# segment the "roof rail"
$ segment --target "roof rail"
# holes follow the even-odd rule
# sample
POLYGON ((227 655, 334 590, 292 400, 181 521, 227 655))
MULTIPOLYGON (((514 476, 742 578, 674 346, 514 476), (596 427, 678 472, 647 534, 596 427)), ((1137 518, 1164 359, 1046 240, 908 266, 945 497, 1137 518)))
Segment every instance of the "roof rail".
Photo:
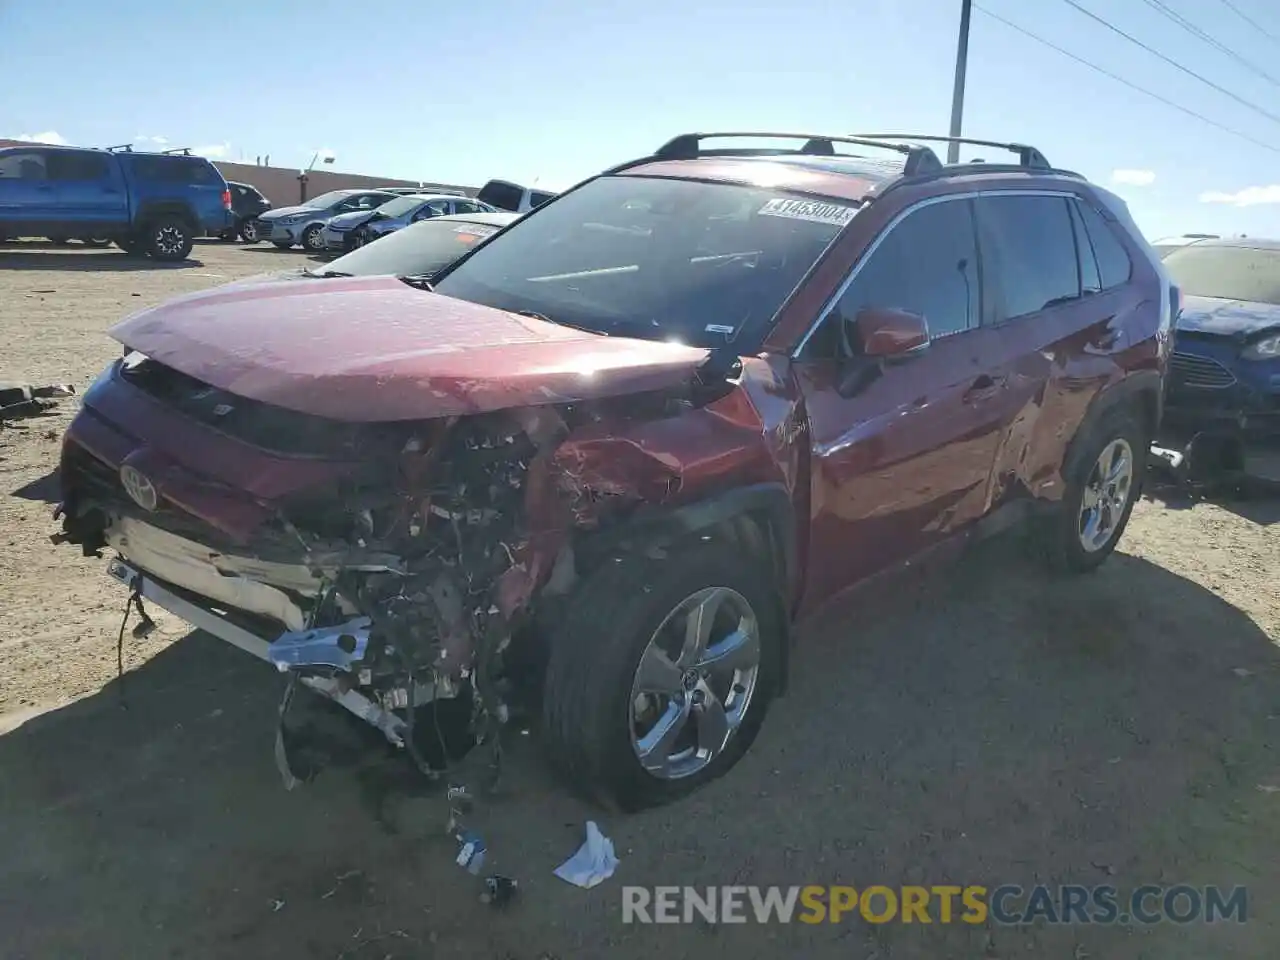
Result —
POLYGON ((840 143, 868 146, 889 150, 905 155, 904 175, 909 176, 941 171, 942 164, 932 149, 925 145, 900 143, 885 143, 874 137, 848 136, 833 136, 817 134, 774 132, 714 132, 710 133, 685 133, 671 139, 657 150, 652 159, 659 160, 691 159, 708 156, 746 156, 799 155, 836 157, 835 144, 840 143), (700 141, 715 138, 789 139, 805 141, 798 150, 760 148, 703 150, 700 141))
POLYGON ((1028 145, 960 137, 910 134, 884 133, 852 134, 852 136, 867 141, 877 141, 884 140, 905 142, 916 141, 983 146, 1006 150, 1017 155, 1022 168, 1048 170, 1054 168, 1038 149, 1028 145))
POLYGON ((113 146, 109 146, 104 149, 109 152, 133 152, 133 148, 131 143, 122 144, 113 146))
POLYGON ((191 148, 183 147, 185 148, 173 148, 162 151, 162 154, 167 155, 174 155, 191 156, 191 148))

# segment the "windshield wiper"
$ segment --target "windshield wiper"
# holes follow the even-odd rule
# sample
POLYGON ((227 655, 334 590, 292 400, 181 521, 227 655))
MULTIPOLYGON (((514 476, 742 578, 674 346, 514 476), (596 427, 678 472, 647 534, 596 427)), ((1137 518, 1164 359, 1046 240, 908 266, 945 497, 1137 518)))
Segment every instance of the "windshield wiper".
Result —
POLYGON ((308 275, 317 278, 335 278, 352 277, 355 275, 348 272, 332 270, 326 270, 318 273, 307 270, 308 275))
POLYGON ((419 275, 398 275, 397 279, 406 284, 428 292, 432 292, 434 288, 431 279, 434 274, 421 274, 419 275))
POLYGON ((607 332, 587 325, 554 319, 544 314, 531 310, 512 311, 518 315, 527 317, 544 322, 566 327, 602 336, 610 336, 607 332))

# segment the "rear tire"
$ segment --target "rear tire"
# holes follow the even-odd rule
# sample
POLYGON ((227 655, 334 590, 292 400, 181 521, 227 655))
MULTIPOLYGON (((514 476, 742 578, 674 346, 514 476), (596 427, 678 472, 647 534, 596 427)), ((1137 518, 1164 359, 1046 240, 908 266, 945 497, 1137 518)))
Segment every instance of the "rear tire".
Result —
POLYGON ((1064 471, 1066 489, 1061 503, 1038 532, 1039 545, 1050 568, 1061 573, 1089 572, 1100 566, 1114 551, 1126 527, 1134 505, 1141 496, 1149 442, 1140 419, 1132 411, 1119 407, 1106 412, 1090 430, 1064 471))
POLYGON ((175 262, 187 259, 194 245, 194 233, 186 221, 176 216, 161 216, 150 221, 145 229, 145 243, 147 252, 152 259, 161 262, 175 262))
POLYGON ((543 733, 553 762, 574 788, 606 806, 630 810, 666 803, 689 793, 732 768, 754 741, 780 681, 785 627, 781 600, 768 574, 729 545, 698 540, 675 547, 664 561, 638 557, 610 560, 579 586, 553 632, 543 695, 543 733), (755 670, 749 681, 744 673, 729 672, 728 684, 717 678, 714 697, 691 676, 699 672, 689 665, 713 660, 695 655, 688 663, 668 657, 663 671, 675 680, 673 696, 635 697, 642 658, 647 662, 655 641, 672 621, 676 648, 688 627, 670 619, 689 599, 714 590, 725 596, 711 625, 738 633, 711 634, 710 659, 736 636, 754 628, 755 670), (657 771, 661 758, 655 750, 645 764, 640 759, 643 743, 673 711, 684 714, 683 729, 695 745, 692 757, 685 739, 663 749, 672 762, 657 771), (719 706, 719 728, 707 723, 709 742, 719 743, 700 756, 708 703, 719 706), (724 727, 723 717, 742 711, 736 726, 724 727), (641 700, 647 717, 657 716, 652 728, 641 722, 641 700), (731 729, 726 742, 715 730, 731 729))

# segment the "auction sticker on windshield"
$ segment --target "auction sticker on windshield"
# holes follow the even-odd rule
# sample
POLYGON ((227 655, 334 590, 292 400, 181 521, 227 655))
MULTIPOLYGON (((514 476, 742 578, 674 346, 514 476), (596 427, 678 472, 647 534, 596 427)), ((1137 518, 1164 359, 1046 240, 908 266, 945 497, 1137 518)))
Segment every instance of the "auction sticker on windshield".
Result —
POLYGON ((839 204, 819 201, 809 201, 781 198, 776 198, 768 201, 759 211, 759 215, 781 217, 829 224, 843 227, 851 221, 856 212, 856 208, 839 204))

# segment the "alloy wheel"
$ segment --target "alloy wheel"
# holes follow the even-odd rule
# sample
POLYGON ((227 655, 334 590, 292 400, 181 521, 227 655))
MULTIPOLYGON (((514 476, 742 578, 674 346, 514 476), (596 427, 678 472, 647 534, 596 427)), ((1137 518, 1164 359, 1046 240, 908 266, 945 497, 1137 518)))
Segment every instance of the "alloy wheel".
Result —
POLYGON ((1079 534, 1080 542, 1085 551, 1092 553, 1105 547, 1114 536, 1129 500, 1135 474, 1133 450, 1124 438, 1116 438, 1104 447, 1093 467, 1083 489, 1079 517, 1079 534))
POLYGON ((644 770, 658 779, 678 779, 698 773, 720 756, 746 717, 759 679, 761 648, 758 619, 744 596, 726 587, 709 587, 690 595, 668 614, 644 650, 633 679, 630 710, 632 747, 644 770))
POLYGON ((172 225, 166 225, 158 229, 155 234, 154 241, 155 248, 161 253, 167 256, 176 256, 182 252, 184 245, 185 238, 180 228, 172 225))

